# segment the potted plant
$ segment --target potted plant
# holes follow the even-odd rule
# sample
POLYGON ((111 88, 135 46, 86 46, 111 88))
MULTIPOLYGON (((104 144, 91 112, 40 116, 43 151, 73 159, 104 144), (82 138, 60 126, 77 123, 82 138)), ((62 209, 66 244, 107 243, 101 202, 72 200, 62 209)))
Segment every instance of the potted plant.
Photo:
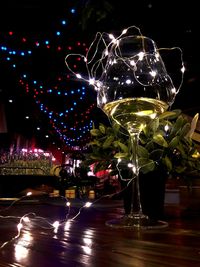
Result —
MULTIPOLYGON (((184 115, 181 110, 172 110, 164 113, 158 118, 145 127, 140 135, 140 143, 138 148, 140 172, 140 179, 141 201, 143 209, 149 216, 161 218, 163 214, 164 202, 164 193, 166 181, 170 179, 176 180, 178 176, 183 181, 187 181, 191 184, 191 178, 196 177, 200 169, 200 160, 198 156, 198 146, 192 138, 198 118, 198 114, 195 115, 191 122, 184 115), (155 192, 159 193, 162 200, 157 201, 155 192), (155 207, 156 202, 159 207, 155 207), (147 199, 144 201, 145 195, 147 199), (148 206, 152 203, 151 207, 148 206)), ((88 146, 88 151, 84 164, 89 165, 94 164, 94 172, 101 170, 110 170, 110 175, 118 174, 123 189, 126 188, 126 180, 130 177, 130 173, 127 168, 130 157, 130 145, 129 138, 125 131, 116 124, 110 125, 99 123, 98 127, 93 126, 93 129, 90 131, 92 139, 88 146), (126 176, 124 179, 124 173, 126 176)), ((125 195, 125 212, 129 210, 127 203, 128 194, 128 190, 125 195)))

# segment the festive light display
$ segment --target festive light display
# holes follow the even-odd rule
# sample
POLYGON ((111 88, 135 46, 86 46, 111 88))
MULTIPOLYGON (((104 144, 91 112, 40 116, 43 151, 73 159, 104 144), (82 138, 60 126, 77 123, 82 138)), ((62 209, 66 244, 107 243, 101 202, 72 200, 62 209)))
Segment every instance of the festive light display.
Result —
MULTIPOLYGON (((109 58, 110 54, 110 50, 112 49, 112 45, 115 44, 116 48, 114 52, 116 57, 121 60, 123 60, 121 56, 121 52, 118 47, 118 40, 124 36, 125 36, 127 32, 133 29, 137 31, 141 37, 143 36, 139 28, 133 25, 123 30, 120 35, 115 38, 113 34, 103 33, 97 33, 94 40, 91 44, 85 55, 77 53, 69 53, 65 58, 65 62, 67 67, 74 76, 78 79, 82 80, 86 82, 93 87, 97 92, 102 85, 101 79, 103 75, 106 71, 107 65, 113 65, 116 63, 109 58), (87 71, 87 75, 83 75, 76 71, 76 70, 70 63, 70 57, 80 57, 84 63, 86 71, 87 71), (103 50, 101 45, 101 44, 103 44, 103 50)), ((174 95, 178 94, 183 82, 183 77, 185 70, 183 59, 182 51, 180 47, 174 47, 170 48, 158 48, 157 51, 166 50, 172 50, 176 49, 180 51, 181 55, 181 67, 180 69, 182 76, 180 84, 178 88, 174 88, 174 95)), ((148 55, 144 52, 140 52, 139 54, 134 56, 131 60, 130 65, 134 67, 134 76, 137 82, 141 84, 140 80, 138 79, 136 74, 138 66, 137 65, 142 59, 148 55)), ((152 69, 151 69, 148 75, 152 76, 152 80, 155 80, 159 74, 152 69)), ((155 55, 155 56, 159 62, 158 56, 159 55, 155 55)), ((126 82, 127 83, 131 82, 128 79, 126 82)), ((170 79, 170 77, 166 77, 166 79, 170 79)))
MULTIPOLYGON (((89 141, 89 137, 88 133, 92 126, 92 119, 90 115, 95 108, 93 97, 87 89, 85 83, 77 83, 74 79, 71 74, 66 72, 64 60, 64 55, 69 51, 78 50, 87 52, 86 43, 79 41, 71 41, 71 29, 76 11, 74 8, 70 8, 68 12, 69 19, 60 19, 51 33, 30 34, 25 34, 17 32, 11 30, 5 33, 0 33, 1 38, 0 49, 1 62, 5 63, 10 68, 14 70, 16 78, 18 75, 18 81, 15 82, 19 84, 18 94, 20 88, 25 89, 26 94, 28 94, 34 99, 35 105, 41 112, 41 118, 48 119, 49 130, 44 134, 50 136, 49 142, 56 143, 58 139, 63 145, 63 149, 72 149, 78 146, 82 147, 89 141), (55 74, 53 79, 51 73, 55 74), (91 103, 87 101, 91 98, 91 103)), ((76 69, 80 64, 80 57, 74 58, 73 67, 76 69)), ((13 97, 11 96, 8 102, 13 103, 13 97)), ((41 130, 41 125, 36 126, 41 130)))
MULTIPOLYGON (((4 216, 0 215, 0 219, 7 219, 5 220, 12 219, 16 219, 18 220, 17 229, 17 234, 11 238, 0 245, 0 250, 1 250, 6 246, 12 242, 16 241, 22 234, 23 229, 29 228, 31 225, 39 227, 45 229, 52 229, 56 234, 57 232, 59 227, 63 225, 67 232, 68 228, 69 230, 69 225, 79 216, 80 216, 83 209, 85 208, 89 208, 90 207, 99 201, 103 198, 110 197, 109 195, 105 195, 103 196, 93 201, 94 202, 87 201, 80 207, 75 215, 70 218, 71 202, 67 198, 60 196, 60 200, 64 200, 64 204, 67 209, 64 219, 60 220, 51 221, 47 218, 39 216, 33 212, 29 212, 20 217, 21 216, 4 216)), ((15 200, 7 207, 0 210, 0 212, 3 212, 10 209, 12 206, 19 202, 32 196, 32 192, 28 192, 28 193, 20 198, 15 200)))

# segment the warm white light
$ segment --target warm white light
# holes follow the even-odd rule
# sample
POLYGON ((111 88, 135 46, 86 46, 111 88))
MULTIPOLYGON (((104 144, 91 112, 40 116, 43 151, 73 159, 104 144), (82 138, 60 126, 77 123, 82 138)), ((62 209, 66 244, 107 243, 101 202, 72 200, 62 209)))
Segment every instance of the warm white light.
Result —
POLYGON ((85 207, 89 207, 93 204, 90 202, 86 202, 85 205, 85 207))
POLYGON ((107 49, 106 49, 104 53, 106 57, 107 56, 108 56, 109 53, 107 49))
POLYGON ((66 232, 67 231, 70 229, 71 225, 71 221, 67 220, 69 221, 66 221, 64 228, 66 232))
POLYGON ((149 72, 152 77, 155 77, 157 73, 156 71, 153 71, 149 72))
POLYGON ((97 88, 100 88, 101 87, 101 83, 99 82, 97 82, 96 85, 97 88))
POLYGON ((174 93, 175 95, 176 91, 176 88, 172 88, 171 90, 173 94, 174 93))
POLYGON ((83 77, 79 74, 76 74, 76 76, 79 80, 80 79, 83 77))
POLYGON ((83 238, 84 243, 89 246, 92 244, 92 239, 90 238, 85 238, 87 237, 83 238))
POLYGON ((130 60, 130 65, 132 66, 136 66, 136 64, 134 60, 130 60))
POLYGON ((67 207, 68 205, 68 207, 72 204, 68 201, 66 204, 67 207))
POLYGON ((159 57, 160 57, 159 53, 157 53, 156 52, 155 57, 157 60, 158 61, 159 61, 159 57))
POLYGON ((32 192, 29 191, 29 193, 28 191, 26 195, 28 196, 32 195, 32 192))
POLYGON ((169 125, 167 123, 164 127, 164 130, 167 132, 169 129, 169 125))
POLYGON ((181 72, 184 73, 185 72, 185 68, 184 65, 181 69, 181 72))
POLYGON ((86 254, 90 255, 92 250, 90 247, 86 246, 82 246, 83 249, 86 254))
POLYGON ((144 57, 144 52, 139 52, 141 53, 138 53, 139 60, 142 61, 144 57))
POLYGON ((129 79, 127 79, 126 82, 126 84, 129 84, 127 85, 131 84, 131 80, 129 79))
POLYGON ((58 228, 59 224, 59 221, 55 221, 53 224, 54 229, 55 228, 58 228))
POLYGON ((122 35, 126 34, 127 33, 127 29, 125 29, 122 31, 122 35))
POLYGON ((18 244, 16 244, 15 249, 15 258, 18 262, 19 261, 23 259, 27 258, 29 251, 29 249, 28 249, 22 245, 18 244))
POLYGON ((130 169, 131 167, 132 169, 133 165, 132 163, 128 163, 127 165, 130 169))
POLYGON ((104 103, 108 102, 107 101, 107 100, 106 96, 103 96, 102 101, 104 103))
POLYGON ((113 34, 109 34, 109 38, 112 40, 116 39, 115 38, 113 34))
POLYGON ((93 78, 91 79, 89 79, 89 83, 90 85, 94 85, 95 83, 95 79, 93 78))

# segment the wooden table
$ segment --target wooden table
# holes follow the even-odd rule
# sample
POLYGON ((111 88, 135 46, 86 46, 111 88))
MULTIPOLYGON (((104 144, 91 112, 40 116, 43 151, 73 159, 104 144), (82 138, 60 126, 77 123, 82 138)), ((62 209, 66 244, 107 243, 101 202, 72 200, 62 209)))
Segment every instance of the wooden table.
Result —
POLYGON ((156 230, 148 230, 140 231, 133 229, 117 229, 109 227, 105 225, 106 221, 122 215, 123 211, 121 201, 115 200, 102 199, 93 204, 90 208, 82 208, 85 202, 81 200, 72 200, 69 218, 76 218, 69 222, 66 217, 68 209, 64 199, 40 198, 36 198, 28 201, 24 200, 9 207, 9 203, 5 202, 1 203, 0 234, 0 267, 59 267, 63 266, 74 267, 143 267, 186 267, 200 266, 200 216, 178 217, 165 217, 169 224, 167 228, 156 230), (24 225, 17 238, 18 231, 17 226, 21 217, 30 212, 30 221, 26 223, 22 221, 24 225), (62 224, 57 229, 50 227, 52 223, 58 219, 62 224), (9 215, 14 217, 5 217, 9 215), (79 215, 76 214, 80 211, 79 215))

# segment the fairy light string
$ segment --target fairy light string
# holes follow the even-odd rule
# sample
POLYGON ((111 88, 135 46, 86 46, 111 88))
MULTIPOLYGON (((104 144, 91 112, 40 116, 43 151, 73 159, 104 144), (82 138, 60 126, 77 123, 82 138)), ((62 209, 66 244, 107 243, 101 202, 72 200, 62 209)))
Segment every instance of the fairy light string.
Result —
POLYGON ((9 244, 15 241, 21 236, 23 229, 25 229, 27 225, 28 226, 34 225, 39 228, 53 230, 54 234, 55 233, 57 232, 59 227, 67 223, 72 223, 80 216, 82 211, 86 208, 90 208, 91 206, 95 206, 95 204, 104 198, 110 197, 114 195, 104 195, 95 200, 91 201, 87 201, 80 207, 76 213, 76 214, 71 217, 71 202, 66 197, 60 196, 60 199, 64 200, 64 207, 66 207, 67 212, 66 210, 65 218, 60 220, 56 220, 52 222, 51 220, 45 217, 39 216, 35 213, 33 212, 29 212, 20 217, 21 216, 1 215, 4 212, 8 210, 13 206, 20 202, 24 199, 32 195, 32 194, 33 193, 29 192, 27 194, 16 200, 11 203, 8 207, 0 209, 0 220, 18 220, 18 222, 16 226, 17 230, 17 234, 8 240, 4 242, 0 245, 0 251, 4 248, 9 244))
MULTIPOLYGON (((113 34, 103 33, 97 33, 88 50, 86 55, 79 54, 73 53, 67 54, 65 58, 65 63, 67 67, 70 71, 76 78, 84 81, 93 86, 96 91, 98 91, 101 85, 101 78, 105 71, 106 73, 106 64, 113 64, 116 62, 108 62, 109 57, 111 48, 114 43, 116 46, 115 51, 114 49, 115 56, 126 63, 124 58, 121 57, 120 53, 120 49, 118 46, 118 41, 124 36, 132 29, 137 30, 142 38, 146 38, 144 37, 139 28, 133 25, 123 30, 120 35, 115 38, 113 34), (87 76, 84 76, 80 73, 75 71, 70 65, 70 58, 75 56, 79 56, 84 61, 86 70, 87 72, 87 76), (96 59, 96 56, 100 54, 100 58, 96 59), (103 48, 100 47, 100 44, 103 44, 103 48), (92 53, 93 49, 95 51, 92 53)), ((134 73, 134 76, 138 83, 142 84, 135 73, 137 69, 137 62, 141 61, 145 57, 150 53, 145 52, 145 48, 136 55, 132 58, 131 58, 129 63, 134 73)), ((158 52, 162 50, 174 50, 176 49, 180 51, 181 55, 181 68, 180 70, 182 74, 181 79, 180 86, 179 84, 178 89, 174 88, 174 96, 178 93, 183 82, 183 78, 185 70, 183 59, 183 55, 182 51, 180 47, 173 47, 171 48, 155 48, 158 52)), ((152 68, 149 73, 154 79, 158 75, 152 68)), ((158 60, 162 61, 158 54, 154 55, 158 60)), ((166 77, 171 80, 170 76, 166 77)))

